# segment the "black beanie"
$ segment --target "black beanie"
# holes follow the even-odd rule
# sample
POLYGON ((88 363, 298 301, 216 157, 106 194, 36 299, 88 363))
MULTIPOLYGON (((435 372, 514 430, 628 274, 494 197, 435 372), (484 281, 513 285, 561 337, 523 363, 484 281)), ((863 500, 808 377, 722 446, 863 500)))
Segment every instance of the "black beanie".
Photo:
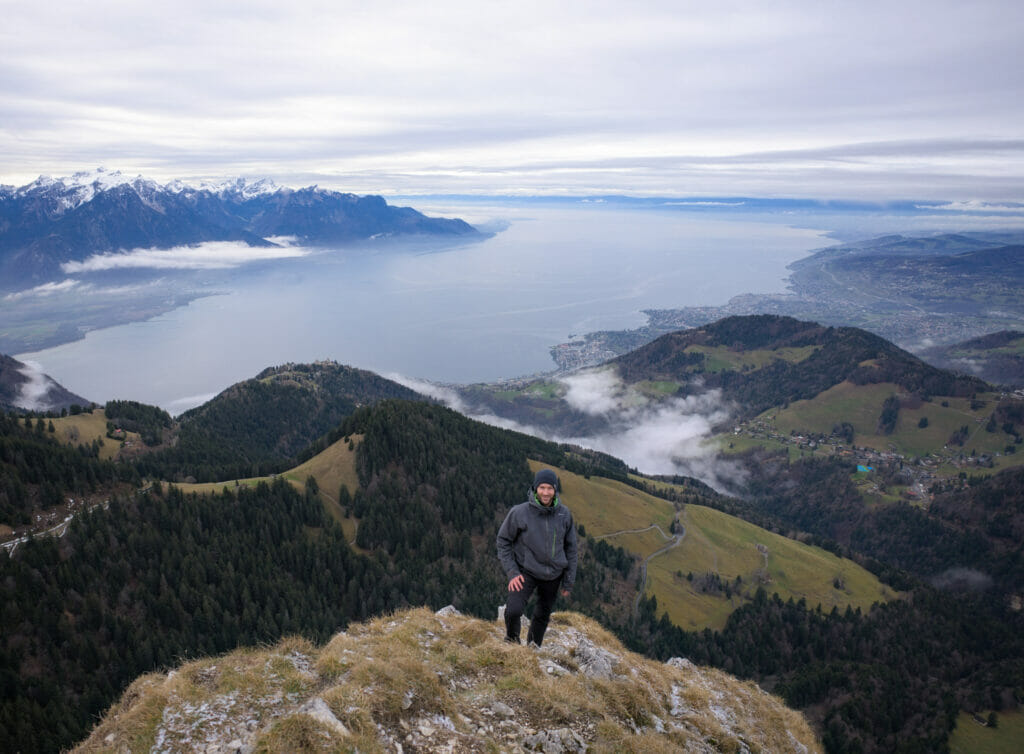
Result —
POLYGON ((533 484, 533 489, 535 492, 540 484, 548 484, 554 487, 557 491, 559 486, 557 476, 553 470, 549 469, 541 469, 536 473, 533 484))

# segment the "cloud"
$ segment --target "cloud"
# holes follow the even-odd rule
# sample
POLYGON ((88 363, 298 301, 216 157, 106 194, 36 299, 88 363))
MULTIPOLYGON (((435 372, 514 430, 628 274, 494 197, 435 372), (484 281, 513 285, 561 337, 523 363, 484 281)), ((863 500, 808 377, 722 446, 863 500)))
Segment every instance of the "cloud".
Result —
POLYGON ((590 415, 607 415, 614 412, 621 412, 627 403, 637 404, 645 402, 642 396, 626 387, 611 369, 584 372, 561 380, 567 389, 564 399, 574 409, 590 415))
POLYGON ((455 390, 428 382, 395 374, 385 376, 436 400, 465 415, 488 424, 521 432, 556 442, 573 444, 607 453, 648 474, 692 476, 723 492, 734 491, 742 485, 746 475, 739 465, 722 457, 706 440, 711 436, 713 426, 727 419, 730 413, 718 390, 683 398, 672 397, 656 401, 651 400, 623 382, 610 368, 582 372, 560 380, 566 387, 565 399, 575 410, 607 419, 607 429, 585 436, 562 436, 543 428, 524 424, 488 413, 475 412, 463 402, 455 390))
POLYGON ((967 212, 1024 214, 1024 203, 1009 203, 999 204, 973 199, 971 200, 955 201, 941 204, 914 205, 917 209, 933 211, 967 212))
POLYGON ((946 589, 958 591, 984 591, 992 587, 993 581, 991 577, 981 571, 963 567, 953 567, 932 578, 931 581, 932 585, 939 589, 946 589))
POLYGON ((531 1, 500 5, 453 0, 367 4, 354 14, 350 4, 299 0, 286 4, 252 0, 241 15, 225 0, 136 5, 99 0, 85 4, 8 3, 4 15, 9 29, 0 66, 0 145, 8 184, 111 162, 159 179, 259 175, 356 191, 574 193, 637 193, 661 196, 779 195, 938 198, 1019 194, 1024 168, 1022 150, 980 148, 973 157, 943 146, 984 136, 1005 142, 1021 138, 1022 82, 1014 68, 1024 7, 1013 0, 971 4, 942 0, 931 3, 835 4, 816 6, 794 2, 690 5, 685 12, 666 0, 638 4, 592 3, 582 15, 577 5, 531 1), (894 148, 857 147, 878 140, 894 148))
POLYGON ((219 393, 207 393, 183 397, 170 401, 167 407, 172 415, 177 415, 182 412, 203 404, 214 398, 219 393))
POLYGON ((466 416, 489 425, 547 439, 551 439, 545 431, 539 428, 521 423, 514 420, 488 413, 474 411, 468 407, 455 390, 420 379, 405 376, 398 373, 388 373, 383 376, 423 395, 433 399, 466 416))
POLYGON ((234 268, 250 262, 305 256, 309 251, 295 247, 252 247, 240 242, 207 242, 192 246, 181 246, 168 249, 137 249, 125 252, 94 255, 81 262, 68 262, 61 265, 65 273, 81 273, 98 272, 122 269, 184 269, 201 270, 234 268))
POLYGON ((685 206, 708 207, 730 207, 743 206, 747 203, 742 201, 734 202, 710 201, 674 201, 672 202, 663 202, 664 206, 685 206))
POLYGON ((604 416, 609 422, 607 430, 588 436, 562 439, 610 454, 649 474, 694 476, 721 491, 727 491, 740 483, 744 475, 739 465, 722 458, 717 450, 707 444, 714 426, 728 419, 730 412, 717 389, 697 395, 652 400, 625 384, 612 369, 605 368, 572 375, 561 380, 566 386, 566 401, 576 409, 592 415, 604 416))
POLYGON ((41 364, 33 361, 24 361, 20 373, 26 377, 26 381, 21 384, 19 394, 14 400, 15 405, 33 411, 44 411, 50 408, 50 403, 45 399, 50 390, 55 384, 52 379, 43 373, 41 364))
POLYGON ((77 280, 68 278, 61 282, 48 282, 32 288, 5 295, 4 299, 10 301, 14 301, 25 298, 32 297, 43 297, 65 292, 79 287, 81 283, 77 280))

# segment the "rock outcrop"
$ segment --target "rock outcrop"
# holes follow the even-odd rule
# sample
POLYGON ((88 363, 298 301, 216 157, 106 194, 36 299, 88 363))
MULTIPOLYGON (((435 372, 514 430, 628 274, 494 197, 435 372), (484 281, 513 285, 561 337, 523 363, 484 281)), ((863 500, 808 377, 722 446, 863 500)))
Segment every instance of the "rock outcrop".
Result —
POLYGON ((821 752, 821 748, 803 717, 754 685, 680 659, 661 664, 630 652, 594 621, 572 613, 556 613, 541 649, 503 643, 503 628, 447 609, 434 613, 424 609, 410 610, 349 627, 320 649, 301 639, 288 639, 269 649, 244 649, 219 657, 191 662, 172 672, 146 675, 133 684, 76 752, 244 752, 311 751, 409 752, 544 752, 550 754, 585 752, 821 752))

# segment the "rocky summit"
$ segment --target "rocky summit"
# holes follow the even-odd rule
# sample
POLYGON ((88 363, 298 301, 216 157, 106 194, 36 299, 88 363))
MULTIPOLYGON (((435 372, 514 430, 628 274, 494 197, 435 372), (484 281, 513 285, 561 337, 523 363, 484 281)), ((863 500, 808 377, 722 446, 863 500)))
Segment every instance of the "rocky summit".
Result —
POLYGON ((541 752, 552 754, 583 752, 818 752, 822 749, 804 718, 755 685, 676 657, 662 664, 631 653, 594 621, 575 613, 555 613, 542 649, 504 643, 503 626, 463 616, 450 606, 434 613, 424 608, 408 610, 349 627, 321 648, 299 638, 286 639, 271 648, 243 649, 224 656, 193 661, 167 673, 148 674, 135 681, 76 752, 277 752, 281 751, 440 752, 541 752))

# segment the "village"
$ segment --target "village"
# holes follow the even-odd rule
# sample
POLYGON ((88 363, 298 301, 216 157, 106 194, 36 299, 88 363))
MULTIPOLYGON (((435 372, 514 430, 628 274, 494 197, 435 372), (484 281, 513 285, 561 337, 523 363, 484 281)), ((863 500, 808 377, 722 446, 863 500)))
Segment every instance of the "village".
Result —
POLYGON ((734 425, 732 436, 775 444, 789 448, 791 454, 829 456, 849 460, 866 483, 864 491, 872 495, 892 494, 891 486, 905 487, 901 494, 903 498, 927 509, 937 488, 945 489, 966 485, 969 472, 993 468, 1003 453, 966 453, 962 447, 946 445, 930 453, 918 456, 901 453, 893 443, 885 450, 854 443, 855 435, 848 424, 845 433, 801 433, 794 430, 787 433, 775 427, 774 416, 762 416, 734 425))

